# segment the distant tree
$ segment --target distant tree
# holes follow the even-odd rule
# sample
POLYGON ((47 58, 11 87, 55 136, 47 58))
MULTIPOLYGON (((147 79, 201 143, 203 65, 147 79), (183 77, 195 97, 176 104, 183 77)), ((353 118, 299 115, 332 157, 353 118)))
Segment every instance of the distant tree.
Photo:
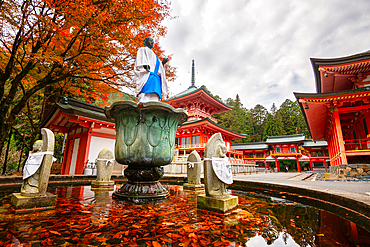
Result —
MULTIPOLYGON (((234 100, 230 98, 226 100, 226 104, 233 107, 233 109, 229 111, 222 113, 213 115, 218 121, 219 124, 229 129, 238 133, 247 134, 251 133, 251 121, 250 117, 247 113, 240 100, 239 95, 236 95, 236 99, 234 100)), ((231 141, 234 143, 247 142, 249 142, 248 138, 244 138, 246 139, 239 139, 231 141)))
POLYGON ((310 137, 308 129, 303 117, 301 111, 297 102, 295 100, 294 102, 288 99, 286 99, 280 107, 277 113, 280 114, 281 120, 283 124, 283 130, 285 131, 286 135, 303 134, 307 137, 310 137))
POLYGON ((276 106, 274 102, 270 110, 270 112, 273 117, 275 123, 278 131, 278 135, 284 135, 286 134, 283 128, 283 125, 281 117, 277 107, 276 106))
POLYGON ((276 103, 273 103, 271 109, 270 110, 270 114, 271 112, 272 116, 276 116, 275 115, 278 109, 275 104, 276 103))
POLYGON ((277 111, 275 115, 274 116, 274 120, 276 124, 276 126, 278 130, 279 135, 286 135, 286 133, 283 127, 282 116, 281 118, 280 112, 277 111))
POLYGON ((250 109, 249 113, 251 117, 252 121, 252 129, 251 138, 250 138, 252 142, 261 142, 263 138, 264 129, 265 127, 265 123, 267 116, 268 112, 266 108, 259 104, 257 104, 254 108, 250 109))
POLYGON ((263 137, 263 141, 266 141, 267 137, 270 136, 279 136, 280 134, 278 130, 277 125, 272 114, 268 113, 267 116, 264 130, 263 137))

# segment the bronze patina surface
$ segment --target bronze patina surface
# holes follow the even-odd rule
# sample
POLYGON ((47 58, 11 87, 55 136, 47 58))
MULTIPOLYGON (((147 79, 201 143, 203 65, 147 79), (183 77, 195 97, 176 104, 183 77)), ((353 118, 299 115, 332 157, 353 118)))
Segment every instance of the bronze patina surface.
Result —
POLYGON ((115 158, 117 162, 124 165, 128 165, 124 173, 129 181, 118 190, 114 192, 114 196, 123 199, 133 201, 139 201, 155 199, 160 199, 168 196, 168 193, 158 181, 163 175, 163 166, 171 163, 174 155, 175 139, 176 133, 178 126, 187 120, 187 113, 182 109, 176 109, 166 103, 158 102, 137 103, 132 101, 119 101, 106 108, 105 113, 107 117, 115 119, 116 125, 116 133, 115 158))

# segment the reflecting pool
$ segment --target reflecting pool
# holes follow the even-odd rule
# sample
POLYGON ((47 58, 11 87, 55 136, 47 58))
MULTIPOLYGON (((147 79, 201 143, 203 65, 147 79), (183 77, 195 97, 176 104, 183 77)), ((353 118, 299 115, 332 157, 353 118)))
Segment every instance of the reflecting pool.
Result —
MULTIPOLYGON (((49 191, 58 195, 56 210, 15 215, 10 209, 10 192, 0 194, 0 244, 4 246, 152 246, 246 246, 250 247, 271 246, 370 246, 370 233, 352 222, 325 211, 312 207, 273 197, 257 196, 243 192, 231 191, 239 196, 239 205, 238 209, 226 216, 196 209, 196 193, 183 190, 182 186, 172 185, 164 185, 171 195, 167 200, 148 204, 138 205, 123 201, 114 200, 111 196, 113 191, 91 190, 90 186, 55 188, 49 191)), ((121 185, 116 185, 116 190, 121 185)))

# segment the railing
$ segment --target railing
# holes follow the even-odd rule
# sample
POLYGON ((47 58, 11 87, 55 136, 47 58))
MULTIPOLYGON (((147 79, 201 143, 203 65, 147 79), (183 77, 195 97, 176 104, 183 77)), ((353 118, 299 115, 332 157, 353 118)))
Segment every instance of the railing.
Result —
POLYGON ((258 167, 257 165, 247 164, 237 165, 239 164, 233 164, 232 167, 232 172, 234 175, 237 174, 254 173, 258 172, 258 167))
MULTIPOLYGON (((201 148, 205 148, 206 143, 202 143, 198 144, 187 144, 175 145, 175 149, 190 149, 201 148)), ((243 155, 243 151, 235 150, 228 148, 227 147, 227 152, 233 154, 239 155, 241 156, 243 155)))
MULTIPOLYGON (((164 172, 167 174, 186 174, 187 172, 188 167, 187 162, 187 156, 175 156, 172 163, 166 166, 164 166, 164 172)), ((250 164, 246 163, 246 161, 239 159, 228 158, 232 166, 232 172, 234 175, 237 174, 256 173, 258 170, 258 166, 254 164, 250 164)), ((201 173, 203 173, 203 164, 201 167, 201 173)))
POLYGON ((286 152, 284 153, 274 153, 270 155, 273 156, 289 156, 302 155, 302 153, 298 153, 296 152, 292 153, 294 152, 290 153, 292 152, 286 152))
POLYGON ((242 156, 243 155, 243 151, 230 149, 231 148, 227 148, 227 152, 232 154, 236 154, 242 156))
POLYGON ((247 155, 243 157, 246 159, 258 159, 265 158, 269 155, 259 154, 257 155, 247 155))
POLYGON ((359 150, 357 151, 365 150, 369 150, 370 148, 370 139, 355 139, 351 140, 345 140, 344 143, 346 152, 347 151, 354 151, 359 150))
POLYGON ((205 148, 205 143, 202 143, 198 144, 187 144, 175 145, 176 150, 177 149, 181 148, 182 149, 200 148, 205 148))
POLYGON ((244 164, 244 160, 240 159, 230 158, 228 159, 229 161, 232 165, 235 164, 244 164))

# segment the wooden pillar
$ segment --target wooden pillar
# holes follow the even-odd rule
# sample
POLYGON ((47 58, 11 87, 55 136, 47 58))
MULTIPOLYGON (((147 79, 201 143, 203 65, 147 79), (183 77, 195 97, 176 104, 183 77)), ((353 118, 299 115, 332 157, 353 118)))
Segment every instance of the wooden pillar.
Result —
POLYGON ((67 146, 65 152, 66 152, 66 156, 64 159, 62 167, 62 175, 68 175, 70 169, 73 152, 74 147, 75 143, 75 135, 72 136, 72 137, 67 140, 68 145, 67 146))
POLYGON ((370 133, 370 113, 367 109, 366 111, 363 111, 365 120, 366 121, 366 125, 369 135, 370 133))
POLYGON ((346 156, 344 143, 342 131, 340 121, 338 109, 339 108, 335 107, 333 113, 333 124, 334 126, 333 131, 335 131, 335 135, 336 139, 335 140, 339 155, 339 159, 337 160, 336 165, 343 164, 348 164, 346 156))
POLYGON ((70 147, 70 142, 68 138, 68 135, 67 138, 65 146, 64 155, 63 154, 62 168, 61 175, 67 174, 66 173, 65 171, 67 162, 66 162, 68 157, 69 147, 70 149, 69 145, 70 147))
POLYGON ((313 166, 311 158, 310 159, 310 168, 312 172, 313 170, 313 166))
POLYGON ((298 157, 296 160, 297 164, 297 168, 298 172, 301 172, 300 162, 298 161, 298 157))
MULTIPOLYGON (((83 133, 85 141, 81 143, 81 145, 85 145, 85 150, 82 157, 81 158, 81 163, 83 163, 78 165, 80 166, 76 166, 76 174, 83 174, 84 168, 84 166, 88 161, 89 154, 91 142, 92 130, 92 128, 89 128, 86 134, 84 133, 83 133), (87 144, 82 144, 85 143, 87 144)), ((114 150, 113 151, 114 153, 114 150)))

